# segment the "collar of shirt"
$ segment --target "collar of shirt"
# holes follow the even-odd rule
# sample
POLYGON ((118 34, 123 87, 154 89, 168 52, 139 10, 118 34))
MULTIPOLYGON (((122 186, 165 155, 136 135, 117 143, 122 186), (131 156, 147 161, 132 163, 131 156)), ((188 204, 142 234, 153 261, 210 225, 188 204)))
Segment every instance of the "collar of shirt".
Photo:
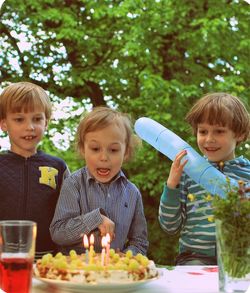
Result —
POLYGON ((26 158, 16 153, 11 151, 12 150, 7 150, 9 151, 5 152, 5 154, 9 154, 8 155, 17 159, 24 160, 24 161, 29 160, 34 160, 32 159, 40 156, 43 154, 45 154, 40 150, 39 150, 34 154, 31 156, 26 158))

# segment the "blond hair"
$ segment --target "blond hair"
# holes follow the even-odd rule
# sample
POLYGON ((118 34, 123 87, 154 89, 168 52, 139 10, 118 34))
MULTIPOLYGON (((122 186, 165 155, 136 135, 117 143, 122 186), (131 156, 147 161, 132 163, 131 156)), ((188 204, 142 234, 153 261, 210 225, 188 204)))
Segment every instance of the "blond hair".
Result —
POLYGON ((249 138, 250 132, 250 115, 242 101, 238 98, 227 93, 212 93, 204 96, 195 103, 186 116, 186 120, 191 126, 195 135, 197 134, 197 128, 199 123, 208 123, 212 125, 219 125, 227 127, 235 133, 236 137, 242 137, 241 141, 245 141, 249 138))
POLYGON ((126 136, 125 141, 126 145, 127 161, 131 159, 133 156, 137 147, 140 145, 140 140, 135 134, 134 136, 130 118, 128 115, 107 107, 95 107, 92 111, 83 116, 78 126, 76 136, 76 147, 80 155, 83 156, 84 151, 84 147, 85 137, 87 133, 98 130, 102 129, 114 123, 118 125, 121 129, 122 132, 125 128, 126 136))
POLYGON ((15 113, 23 111, 25 112, 34 111, 35 108, 41 108, 45 113, 46 118, 49 120, 51 116, 52 106, 49 98, 44 89, 37 85, 29 82, 16 82, 18 83, 13 83, 6 87, 0 95, 0 120, 5 119, 8 112, 15 113))

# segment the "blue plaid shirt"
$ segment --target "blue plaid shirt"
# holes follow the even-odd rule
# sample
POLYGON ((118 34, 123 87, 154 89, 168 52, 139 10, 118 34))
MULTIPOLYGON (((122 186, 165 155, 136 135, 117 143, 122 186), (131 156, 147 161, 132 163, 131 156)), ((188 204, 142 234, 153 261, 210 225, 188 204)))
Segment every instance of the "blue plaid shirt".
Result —
POLYGON ((76 249, 78 253, 83 252, 83 235, 93 233, 95 238, 94 248, 96 252, 101 252, 101 236, 97 227, 101 224, 102 220, 101 214, 103 209, 108 218, 112 220, 115 224, 115 238, 111 243, 110 247, 125 253, 129 248, 135 254, 139 253, 146 254, 148 249, 147 230, 147 225, 144 213, 142 199, 141 195, 137 187, 127 179, 121 170, 111 183, 105 184, 96 181, 88 171, 87 167, 84 167, 72 174, 64 181, 53 219, 50 226, 50 232, 53 241, 67 249, 76 249))

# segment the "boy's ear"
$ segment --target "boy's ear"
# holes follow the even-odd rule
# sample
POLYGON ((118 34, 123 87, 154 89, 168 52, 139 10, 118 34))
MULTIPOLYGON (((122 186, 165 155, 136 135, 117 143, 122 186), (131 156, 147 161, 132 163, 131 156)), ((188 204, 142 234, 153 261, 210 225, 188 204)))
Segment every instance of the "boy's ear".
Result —
POLYGON ((125 153, 124 156, 124 162, 126 162, 129 158, 129 149, 127 148, 125 153))
POLYGON ((8 130, 7 127, 6 120, 4 119, 3 118, 0 122, 0 126, 2 130, 3 131, 7 131, 8 130))
POLYGON ((45 124, 45 129, 47 130, 48 129, 48 125, 49 123, 48 119, 46 119, 45 124))
POLYGON ((244 133, 243 135, 236 137, 237 142, 240 143, 244 140, 244 133))
POLYGON ((82 146, 80 150, 80 155, 82 159, 85 159, 85 155, 84 146, 82 146))

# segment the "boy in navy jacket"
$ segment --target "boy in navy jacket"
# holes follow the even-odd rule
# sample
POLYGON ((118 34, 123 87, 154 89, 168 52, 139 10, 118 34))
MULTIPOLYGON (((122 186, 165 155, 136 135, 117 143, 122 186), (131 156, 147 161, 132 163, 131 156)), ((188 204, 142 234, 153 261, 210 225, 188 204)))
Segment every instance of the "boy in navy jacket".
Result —
POLYGON ((9 137, 11 146, 9 152, 0 154, 0 220, 31 220, 36 222, 38 228, 36 246, 36 258, 40 258, 43 254, 50 253, 54 253, 56 248, 50 237, 49 226, 52 219, 63 180, 69 171, 65 163, 62 159, 49 155, 37 150, 37 146, 42 139, 51 115, 51 104, 49 98, 44 90, 39 86, 29 82, 19 82, 10 85, 4 89, 0 96, 0 121, 1 129, 7 132, 9 137))

